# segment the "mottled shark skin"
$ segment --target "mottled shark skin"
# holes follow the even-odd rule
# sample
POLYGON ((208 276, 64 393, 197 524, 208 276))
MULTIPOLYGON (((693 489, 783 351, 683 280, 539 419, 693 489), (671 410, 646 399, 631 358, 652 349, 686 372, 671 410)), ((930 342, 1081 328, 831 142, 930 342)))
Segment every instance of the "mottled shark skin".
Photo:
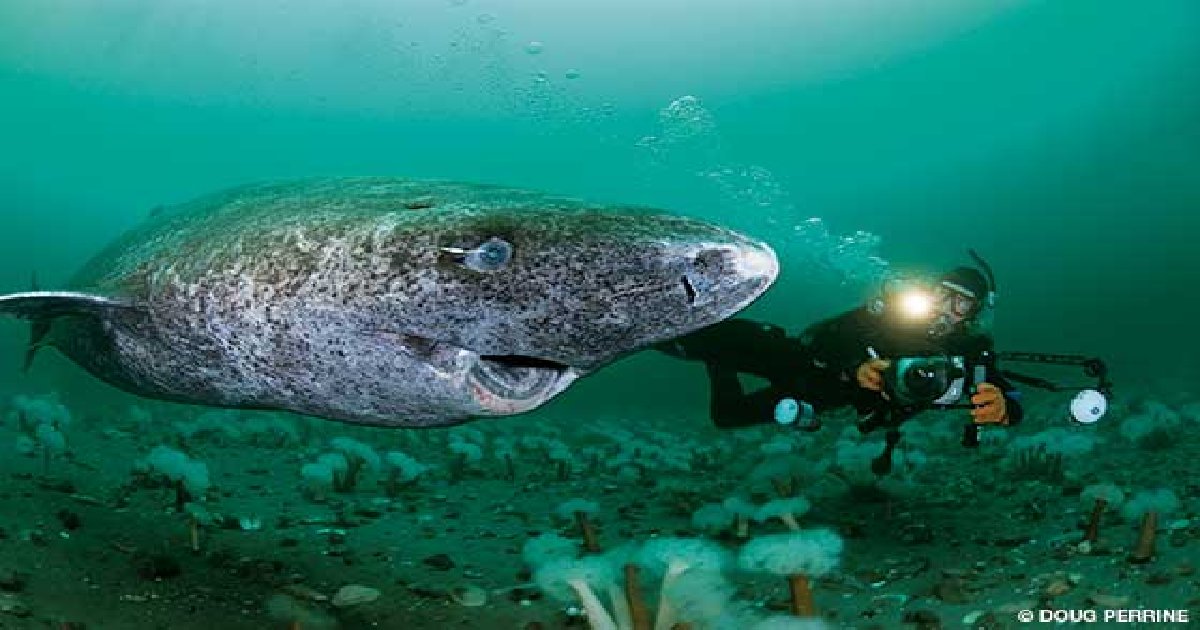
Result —
POLYGON ((406 427, 445 426, 480 417, 516 414, 532 410, 561 393, 576 379, 621 356, 723 320, 749 305, 773 283, 779 267, 770 247, 733 231, 693 219, 638 209, 604 207, 529 191, 460 183, 365 177, 317 179, 246 186, 162 210, 94 258, 63 292, 33 292, 0 297, 0 312, 41 323, 45 340, 100 379, 125 390, 156 399, 224 407, 284 410, 358 424, 406 427), (465 256, 489 241, 511 245, 511 257, 496 269, 481 269, 465 256))

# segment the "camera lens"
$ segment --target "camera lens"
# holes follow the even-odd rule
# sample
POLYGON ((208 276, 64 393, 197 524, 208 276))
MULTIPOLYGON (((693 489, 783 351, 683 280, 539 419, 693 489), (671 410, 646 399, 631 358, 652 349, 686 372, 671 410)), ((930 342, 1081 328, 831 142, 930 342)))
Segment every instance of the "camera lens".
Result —
POLYGON ((905 397, 911 402, 928 402, 936 400, 950 387, 946 362, 933 359, 922 359, 911 362, 905 367, 901 379, 905 392, 905 397))

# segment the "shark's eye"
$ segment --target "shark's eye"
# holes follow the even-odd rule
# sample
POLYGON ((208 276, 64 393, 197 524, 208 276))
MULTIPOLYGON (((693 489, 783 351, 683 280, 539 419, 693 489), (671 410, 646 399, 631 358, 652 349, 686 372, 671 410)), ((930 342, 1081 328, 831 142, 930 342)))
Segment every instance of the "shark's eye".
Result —
POLYGON ((514 249, 512 244, 498 237, 492 237, 475 248, 467 249, 459 247, 443 247, 439 248, 442 253, 452 256, 455 263, 459 264, 478 272, 492 272, 503 268, 511 261, 514 249))
POLYGON ((502 239, 493 237, 485 242, 475 249, 467 252, 463 259, 463 263, 468 267, 477 271, 486 272, 499 270, 508 264, 512 257, 513 247, 510 243, 502 239))

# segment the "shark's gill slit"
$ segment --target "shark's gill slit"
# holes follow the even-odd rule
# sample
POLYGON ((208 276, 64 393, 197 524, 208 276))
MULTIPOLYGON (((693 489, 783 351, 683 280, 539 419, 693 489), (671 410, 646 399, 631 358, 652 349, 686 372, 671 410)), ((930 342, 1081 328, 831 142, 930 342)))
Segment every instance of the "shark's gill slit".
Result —
POLYGON ((696 304, 697 292, 689 278, 686 275, 681 277, 681 281, 686 295, 687 302, 690 306, 696 304))

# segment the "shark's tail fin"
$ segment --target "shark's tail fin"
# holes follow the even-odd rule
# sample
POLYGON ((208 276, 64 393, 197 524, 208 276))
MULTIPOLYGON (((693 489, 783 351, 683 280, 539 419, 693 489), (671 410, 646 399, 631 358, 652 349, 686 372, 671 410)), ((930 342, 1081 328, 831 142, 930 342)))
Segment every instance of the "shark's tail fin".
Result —
POLYGON ((28 370, 32 365, 36 353, 44 345, 54 319, 65 316, 94 316, 101 317, 109 311, 126 307, 123 303, 105 297, 72 292, 34 291, 0 296, 0 316, 6 315, 31 321, 31 332, 30 343, 25 356, 24 369, 28 370))

